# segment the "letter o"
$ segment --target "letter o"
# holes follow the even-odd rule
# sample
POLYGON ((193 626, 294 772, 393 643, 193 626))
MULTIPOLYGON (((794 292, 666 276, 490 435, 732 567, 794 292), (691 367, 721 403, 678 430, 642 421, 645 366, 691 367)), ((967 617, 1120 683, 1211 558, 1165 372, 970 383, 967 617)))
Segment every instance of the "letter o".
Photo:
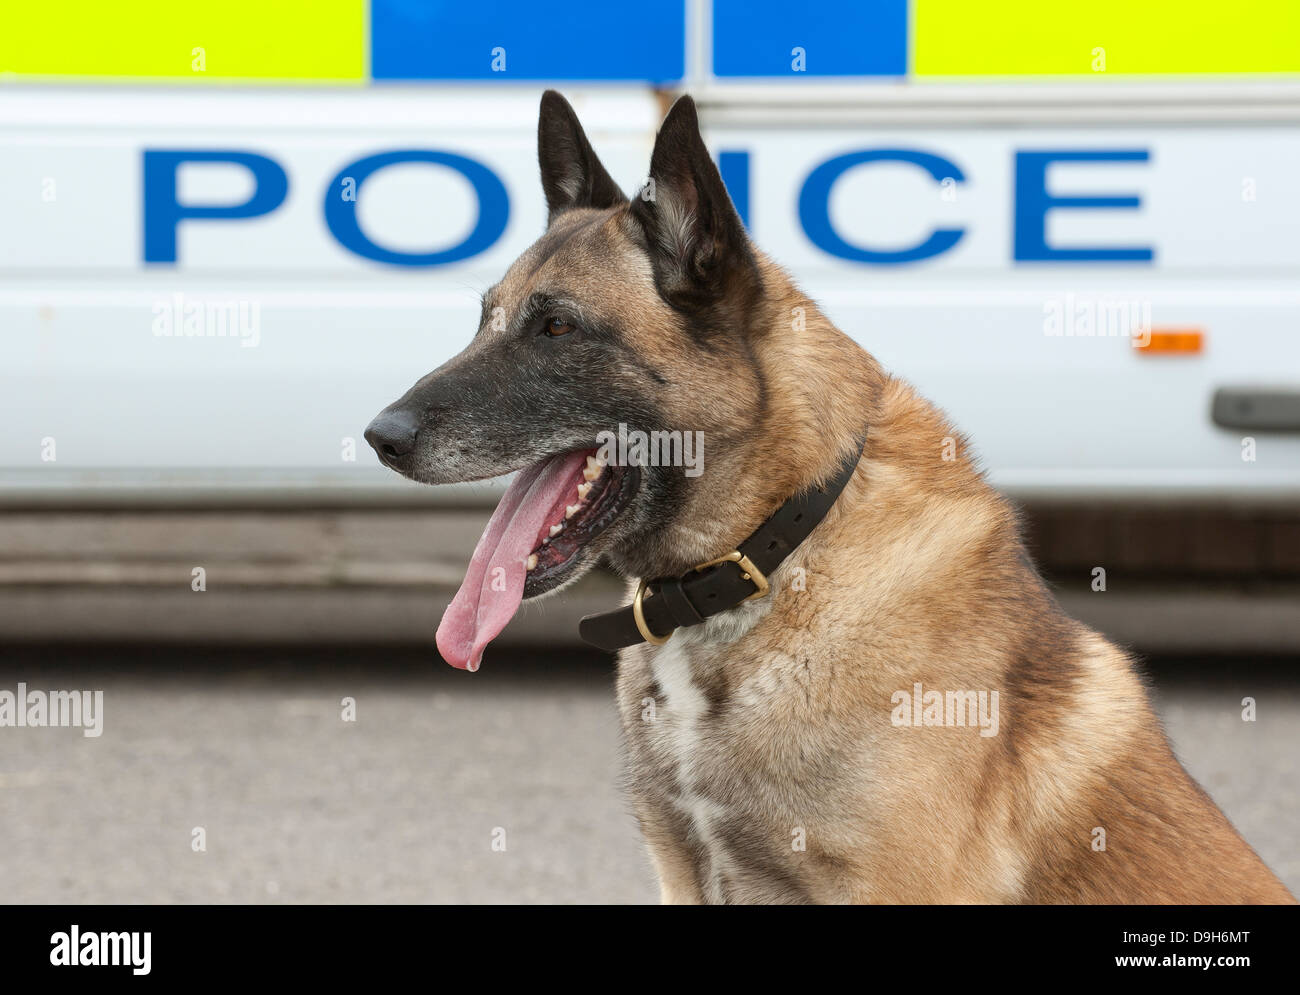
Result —
POLYGON ((505 187, 493 171, 475 160, 451 153, 417 149, 388 152, 363 158, 347 165, 332 178, 327 186, 324 202, 324 219, 335 239, 348 251, 373 261, 404 266, 432 266, 448 264, 470 258, 490 248, 504 233, 509 215, 509 197, 505 187), (423 253, 401 252, 378 245, 362 232, 356 212, 362 186, 367 178, 387 166, 410 162, 426 163, 452 169, 464 176, 474 188, 478 202, 478 215, 473 228, 465 239, 451 247, 423 253), (344 176, 355 179, 356 199, 346 202, 337 192, 344 176))

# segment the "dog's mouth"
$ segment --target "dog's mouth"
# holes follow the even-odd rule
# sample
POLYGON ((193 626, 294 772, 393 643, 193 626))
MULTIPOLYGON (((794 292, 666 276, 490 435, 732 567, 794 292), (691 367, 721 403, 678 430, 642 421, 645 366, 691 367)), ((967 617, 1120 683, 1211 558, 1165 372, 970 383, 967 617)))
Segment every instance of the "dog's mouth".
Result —
POLYGON ((589 544, 609 527, 635 494, 637 479, 636 468, 606 465, 593 448, 554 455, 520 470, 494 512, 472 556, 465 579, 439 625, 436 641, 443 658, 455 668, 477 671, 485 647, 516 614, 524 598, 536 597, 559 586, 591 558, 586 555, 589 544))

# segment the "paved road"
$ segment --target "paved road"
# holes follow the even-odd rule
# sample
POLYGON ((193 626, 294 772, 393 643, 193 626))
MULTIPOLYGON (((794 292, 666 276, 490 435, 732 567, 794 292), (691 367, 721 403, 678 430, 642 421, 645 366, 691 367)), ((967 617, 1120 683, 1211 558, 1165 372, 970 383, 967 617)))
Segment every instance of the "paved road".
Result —
MULTIPOLYGON (((105 695, 104 735, 87 739, 74 729, 0 729, 0 902, 651 902, 658 896, 635 826, 618 789, 618 732, 609 671, 598 658, 527 655, 488 661, 480 675, 455 673, 422 652, 367 649, 283 651, 81 650, 49 647, 0 653, 0 687, 103 688, 105 695), (356 699, 356 722, 342 722, 340 700, 356 699), (191 849, 196 826, 206 833, 206 853, 191 849), (497 829, 505 831, 505 851, 491 848, 497 829)), ((1300 894, 1300 661, 1259 665, 1239 660, 1209 666, 1173 661, 1156 671, 1158 702, 1179 756, 1293 890, 1300 894), (1258 699, 1258 722, 1242 723, 1239 702, 1247 694, 1258 699)))

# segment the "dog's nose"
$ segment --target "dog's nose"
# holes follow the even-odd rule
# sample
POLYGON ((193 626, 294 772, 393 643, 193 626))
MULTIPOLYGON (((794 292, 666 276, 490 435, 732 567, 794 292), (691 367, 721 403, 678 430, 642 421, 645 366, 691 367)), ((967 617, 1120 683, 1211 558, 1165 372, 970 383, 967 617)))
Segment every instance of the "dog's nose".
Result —
POLYGON ((387 410, 379 414, 370 424, 364 432, 364 438, 384 461, 398 460, 408 455, 414 450, 418 433, 418 425, 415 415, 410 411, 399 409, 394 411, 387 410))

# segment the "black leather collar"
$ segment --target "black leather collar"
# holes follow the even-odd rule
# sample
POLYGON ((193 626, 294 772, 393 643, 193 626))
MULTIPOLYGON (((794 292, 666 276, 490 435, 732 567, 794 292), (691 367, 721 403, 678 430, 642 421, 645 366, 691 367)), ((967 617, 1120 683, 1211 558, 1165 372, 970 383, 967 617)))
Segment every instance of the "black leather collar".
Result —
POLYGON ((768 592, 767 578, 820 523, 854 473, 865 446, 865 437, 831 481, 788 500, 731 554, 694 568, 683 576, 643 582, 633 605, 584 617, 580 620, 579 635, 587 642, 610 652, 646 641, 664 643, 677 628, 700 624, 708 618, 768 592))

